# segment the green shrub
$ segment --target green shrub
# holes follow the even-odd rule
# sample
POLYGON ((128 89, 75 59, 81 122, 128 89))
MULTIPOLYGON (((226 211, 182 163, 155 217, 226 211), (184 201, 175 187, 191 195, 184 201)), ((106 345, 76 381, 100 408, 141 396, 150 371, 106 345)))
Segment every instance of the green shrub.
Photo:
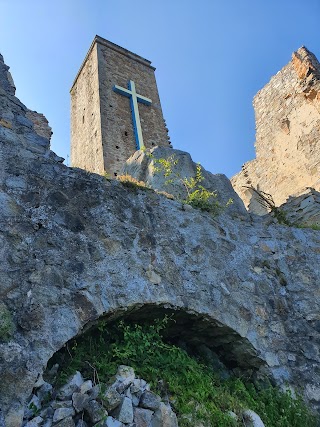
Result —
POLYGON ((188 204, 197 209, 200 209, 204 211, 209 212, 214 216, 220 214, 228 206, 234 202, 230 198, 225 206, 216 200, 217 194, 214 190, 213 193, 200 184, 204 179, 202 172, 202 167, 199 162, 196 166, 196 172, 194 177, 186 178, 188 177, 182 177, 175 171, 175 167, 178 163, 178 159, 173 155, 166 159, 164 158, 157 159, 153 158, 152 154, 148 154, 153 159, 154 165, 154 170, 163 174, 166 179, 165 185, 174 184, 174 182, 180 181, 183 185, 185 189, 186 197, 181 200, 182 203, 188 204))
POLYGON ((231 410, 240 416, 242 410, 250 408, 258 413, 267 427, 312 427, 317 425, 316 419, 300 399, 294 400, 289 393, 282 393, 278 390, 270 386, 262 390, 258 390, 251 384, 246 384, 237 378, 231 378, 227 380, 221 380, 212 369, 189 355, 182 349, 164 341, 161 334, 169 319, 157 320, 152 325, 132 325, 120 322, 118 326, 110 327, 101 322, 94 334, 88 333, 78 341, 74 341, 65 356, 59 381, 63 381, 76 370, 81 370, 85 377, 103 382, 107 382, 115 373, 119 364, 126 364, 133 367, 138 375, 151 383, 152 389, 164 397, 168 398, 176 413, 181 427, 192 427, 201 422, 204 426, 219 427, 226 427, 243 426, 242 421, 235 421, 227 413, 231 410))

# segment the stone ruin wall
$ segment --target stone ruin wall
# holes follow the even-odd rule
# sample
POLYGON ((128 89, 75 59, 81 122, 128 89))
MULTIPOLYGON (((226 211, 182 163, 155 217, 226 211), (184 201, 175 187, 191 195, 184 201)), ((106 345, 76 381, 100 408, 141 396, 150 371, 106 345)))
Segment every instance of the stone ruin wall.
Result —
MULTIPOLYGON (((19 116, 18 125, 21 127, 25 127, 32 132, 34 131, 38 136, 43 138, 42 145, 45 146, 50 143, 50 141, 52 134, 52 130, 46 118, 43 114, 30 110, 20 103, 26 117, 19 116)), ((0 88, 2 89, 0 92, 0 96, 14 96, 16 89, 13 79, 8 66, 4 64, 2 55, 0 53, 0 88)), ((8 108, 5 112, 3 109, 0 116, 0 127, 12 130, 14 127, 13 121, 14 117, 13 113, 8 108)), ((22 133, 20 129, 18 133, 22 133)))
POLYGON ((44 137, 45 139, 49 140, 51 139, 52 131, 48 121, 44 115, 35 111, 27 110, 26 115, 27 118, 33 122, 35 132, 40 136, 44 137))
POLYGON ((196 344, 201 342, 218 351, 221 359, 231 366, 259 375, 268 375, 279 385, 299 386, 312 406, 320 408, 319 346, 320 342, 320 296, 318 283, 320 259, 318 232, 279 226, 265 219, 233 215, 228 211, 216 218, 150 191, 132 191, 119 182, 63 165, 60 158, 50 151, 50 141, 38 134, 35 124, 27 118, 28 110, 14 95, 14 88, 8 80, 7 69, 0 54, 0 307, 0 313, 10 319, 8 336, 0 335, 0 426, 20 427, 26 402, 39 376, 54 353, 100 318, 120 318, 130 313, 142 316, 143 311, 156 318, 159 312, 170 309, 181 318, 181 328, 176 333, 196 344))
POLYGON ((252 186, 272 195, 276 205, 278 206, 285 202, 288 197, 302 191, 308 186, 320 191, 320 65, 315 56, 304 47, 302 47, 292 55, 292 59, 282 70, 277 73, 263 89, 258 92, 253 101, 256 121, 256 159, 248 162, 243 165, 241 172, 234 176, 231 181, 236 191, 240 196, 249 210, 262 213, 251 191, 244 187, 252 186))

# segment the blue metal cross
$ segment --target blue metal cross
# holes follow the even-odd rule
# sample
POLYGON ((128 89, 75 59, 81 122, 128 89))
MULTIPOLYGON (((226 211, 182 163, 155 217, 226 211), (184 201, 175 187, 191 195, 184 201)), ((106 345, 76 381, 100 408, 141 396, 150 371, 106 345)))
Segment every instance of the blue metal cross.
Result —
POLYGON ((126 89, 116 85, 114 85, 113 90, 118 93, 127 97, 130 98, 130 101, 132 116, 134 130, 136 142, 136 146, 138 150, 145 147, 144 145, 141 126, 138 106, 138 102, 148 105, 151 105, 152 102, 151 99, 147 98, 136 93, 135 84, 131 79, 128 84, 128 89, 126 89))

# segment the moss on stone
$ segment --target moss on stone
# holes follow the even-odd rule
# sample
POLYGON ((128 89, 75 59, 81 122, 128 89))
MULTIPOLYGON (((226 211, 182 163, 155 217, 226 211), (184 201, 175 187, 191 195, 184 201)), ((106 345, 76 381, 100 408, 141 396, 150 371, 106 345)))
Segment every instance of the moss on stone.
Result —
POLYGON ((7 341, 13 335, 14 329, 15 329, 13 320, 10 312, 6 305, 4 303, 0 303, 0 340, 5 341, 7 341))

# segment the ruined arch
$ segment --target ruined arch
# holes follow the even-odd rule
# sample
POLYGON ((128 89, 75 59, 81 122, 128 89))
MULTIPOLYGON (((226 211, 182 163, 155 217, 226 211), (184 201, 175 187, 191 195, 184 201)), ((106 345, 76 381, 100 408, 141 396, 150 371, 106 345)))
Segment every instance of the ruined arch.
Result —
MULTIPOLYGON (((262 369, 265 375, 267 373, 266 362, 260 357, 258 352, 247 338, 243 337, 233 329, 207 314, 201 314, 191 311, 184 307, 176 307, 168 303, 160 305, 152 303, 146 304, 138 304, 130 308, 122 309, 114 313, 103 315, 93 321, 89 321, 83 328, 81 332, 72 337, 70 341, 76 338, 80 340, 82 335, 94 330, 100 320, 104 320, 107 326, 111 325, 120 320, 125 320, 125 322, 142 324, 151 322, 155 319, 160 319, 167 315, 170 319, 168 325, 164 331, 164 337, 169 341, 177 345, 185 344, 194 349, 200 345, 204 345, 216 353, 226 367, 230 369, 237 368, 237 371, 251 376, 262 369)), ((68 343, 64 343, 62 348, 68 343)))

